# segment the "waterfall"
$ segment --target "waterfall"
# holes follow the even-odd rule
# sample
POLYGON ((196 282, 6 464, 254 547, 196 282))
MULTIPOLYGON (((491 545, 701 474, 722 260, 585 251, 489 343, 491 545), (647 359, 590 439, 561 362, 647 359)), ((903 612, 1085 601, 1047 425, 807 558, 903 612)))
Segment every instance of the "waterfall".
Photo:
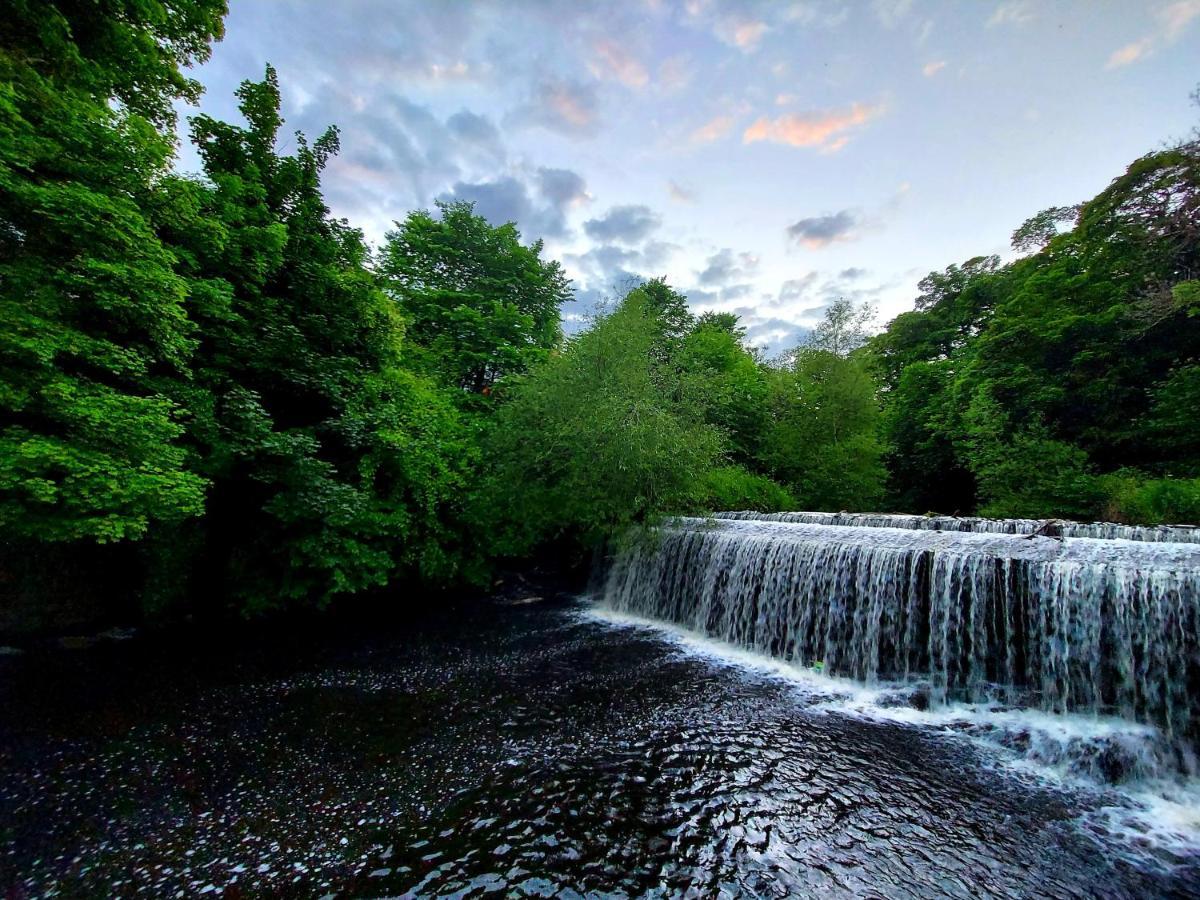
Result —
POLYGON ((1100 538, 1155 542, 1200 543, 1200 526, 1182 525, 1127 525, 1105 522, 1086 523, 1047 519, 992 519, 979 517, 927 516, 904 514, 800 512, 760 513, 752 511, 715 512, 714 517, 722 519, 790 522, 800 524, 816 524, 1023 535, 1039 533, 1054 537, 1100 538))
POLYGON ((1033 537, 995 532, 930 530, 869 525, 818 524, 730 514, 720 519, 676 519, 657 531, 651 540, 620 553, 600 576, 601 600, 616 611, 669 622, 768 656, 866 682, 921 683, 930 703, 995 701, 1056 712, 1104 713, 1159 726, 1166 734, 1192 741, 1196 736, 1196 709, 1200 693, 1200 545, 1115 539, 1033 537))

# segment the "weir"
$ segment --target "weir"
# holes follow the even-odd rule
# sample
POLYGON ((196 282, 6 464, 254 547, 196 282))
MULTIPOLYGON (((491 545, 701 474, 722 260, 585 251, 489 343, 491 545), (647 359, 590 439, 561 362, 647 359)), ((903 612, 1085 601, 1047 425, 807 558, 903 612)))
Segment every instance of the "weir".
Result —
POLYGON ((1107 522, 1089 523, 1050 519, 992 519, 979 517, 929 516, 906 514, 803 512, 762 513, 751 511, 716 512, 713 517, 723 519, 791 522, 798 524, 816 524, 1023 535, 1038 533, 1053 537, 1076 537, 1159 542, 1200 543, 1200 526, 1186 525, 1129 525, 1107 522))
POLYGON ((1158 726, 1168 735, 1194 743, 1200 694, 1200 544, 1120 539, 1030 537, 1006 533, 810 523, 726 517, 715 519, 676 518, 649 540, 619 554, 602 573, 598 594, 614 610, 677 624, 752 651, 865 682, 921 685, 930 703, 993 701, 1051 711, 1109 714, 1158 726))

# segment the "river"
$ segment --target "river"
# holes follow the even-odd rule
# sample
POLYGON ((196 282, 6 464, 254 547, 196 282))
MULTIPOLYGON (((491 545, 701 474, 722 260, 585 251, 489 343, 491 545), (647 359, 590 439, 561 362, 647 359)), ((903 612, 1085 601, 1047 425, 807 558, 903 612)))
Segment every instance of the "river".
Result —
POLYGON ((134 640, 0 658, 0 891, 7 896, 663 896, 1096 897, 1194 896, 1200 889, 1200 855, 1184 805, 1141 805, 1137 795, 1062 776, 947 720, 863 703, 854 689, 666 627, 621 616, 571 596, 511 597, 433 609, 408 622, 281 631, 261 628, 205 638, 134 640))

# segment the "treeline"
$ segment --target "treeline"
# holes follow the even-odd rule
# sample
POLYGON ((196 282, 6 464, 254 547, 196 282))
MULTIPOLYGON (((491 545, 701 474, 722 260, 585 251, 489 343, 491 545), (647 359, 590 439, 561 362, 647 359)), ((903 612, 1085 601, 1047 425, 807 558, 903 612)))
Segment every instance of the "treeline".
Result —
POLYGON ((427 589, 486 582, 497 562, 540 554, 576 561, 610 537, 670 515, 728 508, 878 509, 1135 518, 1197 517, 1197 438, 1197 148, 1191 144, 1143 159, 1101 196, 1077 209, 1045 212, 1018 230, 1017 244, 1034 253, 1007 266, 983 258, 926 278, 916 308, 870 338, 870 311, 839 300, 804 345, 768 362, 749 345, 735 315, 691 313, 684 296, 660 279, 632 287, 577 336, 563 337, 559 309, 573 295, 561 267, 509 225, 492 226, 463 203, 409 213, 375 250, 324 205, 320 174, 339 146, 336 129, 280 153, 280 93, 274 71, 238 90, 243 123, 196 116, 187 125, 203 169, 192 177, 175 172, 174 100, 195 99, 199 87, 180 73, 220 37, 225 6, 218 0, 97 0, 87 3, 18 1, 0 24, 0 607, 0 629, 31 623, 62 594, 100 606, 117 597, 151 611, 232 610, 248 614, 406 583, 427 589))
POLYGON ((1050 516, 1135 522, 1200 521, 1200 193, 1200 143, 1194 139, 1137 160, 1096 197, 1078 206, 1046 209, 1013 232, 1013 248, 1026 255, 1004 266, 996 256, 977 257, 922 280, 915 310, 898 316, 869 346, 880 378, 891 505, 907 511, 974 512, 997 516, 1050 516))
POLYGON ((551 547, 570 556, 629 524, 651 522, 666 513, 729 505, 784 506, 795 500, 767 474, 789 483, 823 483, 821 445, 839 446, 854 429, 873 433, 875 406, 863 366, 814 348, 785 370, 766 369, 747 348, 732 316, 692 317, 682 296, 660 281, 637 288, 582 336, 564 342, 558 309, 572 294, 560 266, 508 225, 494 227, 461 204, 410 213, 373 256, 359 231, 331 217, 320 192, 321 171, 339 146, 336 129, 280 153, 280 94, 274 71, 239 88, 241 125, 197 115, 187 129, 203 165, 194 177, 175 172, 173 101, 199 93, 180 67, 204 58, 222 29, 223 3, 19 2, 0 28, 0 302, 4 308, 0 346, 0 521, 6 603, 65 583, 67 592, 103 587, 154 610, 228 607, 252 613, 297 602, 314 603, 400 581, 436 586, 485 581, 495 560, 551 547), (831 390, 856 390, 855 410, 827 436, 804 412, 831 390), (813 465, 796 461, 786 448, 808 429, 813 465))

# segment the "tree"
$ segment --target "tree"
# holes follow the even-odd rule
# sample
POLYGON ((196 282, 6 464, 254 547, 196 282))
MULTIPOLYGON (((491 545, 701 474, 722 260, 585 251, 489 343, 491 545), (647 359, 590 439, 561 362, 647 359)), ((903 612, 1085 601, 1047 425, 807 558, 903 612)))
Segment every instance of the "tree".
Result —
POLYGON ((186 283, 174 273, 175 258, 156 236, 157 218, 172 215, 159 185, 169 166, 173 99, 195 97, 198 87, 181 74, 181 67, 207 57, 209 42, 221 34, 222 2, 18 2, 0 20, 0 336, 0 527, 6 535, 40 541, 110 541, 142 535, 152 522, 178 520, 201 512, 205 482, 186 465, 179 406, 167 398, 170 383, 185 378, 196 335, 185 313, 186 283))
POLYGON ((839 298, 830 305, 823 319, 808 338, 807 347, 824 351, 843 357, 865 344, 869 335, 869 326, 875 315, 875 309, 869 305, 857 306, 845 298, 839 298))
POLYGON ((866 340, 866 327, 874 313, 869 307, 856 308, 846 301, 839 301, 831 306, 808 343, 784 355, 783 364, 770 373, 770 421, 758 455, 764 468, 776 480, 789 487, 806 509, 867 509, 881 499, 884 478, 878 434, 879 408, 874 379, 865 353, 860 348, 866 340))
POLYGON ((1183 501, 1143 503, 1143 496, 1185 496, 1162 479, 1196 476, 1196 455, 1190 427, 1196 392, 1192 373, 1200 340, 1193 287, 1200 262, 1200 145, 1194 141, 1140 158, 1096 197, 1077 207, 1046 209, 1014 233, 1014 246, 1034 252, 1001 268, 994 257, 980 257, 923 279, 915 311, 897 317, 869 348, 883 380, 890 486, 895 504, 982 510, 992 513, 1083 516, 1143 514, 1131 510, 1188 509, 1183 501), (1068 218, 1076 221, 1073 230, 1058 234, 1057 225, 1068 218))
POLYGON ((720 460, 721 433, 703 420, 703 409, 676 368, 654 351, 664 331, 663 308, 641 289, 634 290, 613 311, 512 387, 508 402, 498 410, 484 446, 490 469, 480 499, 481 516, 496 523, 490 529, 503 553, 517 555, 546 542, 565 541, 575 546, 590 547, 630 526, 652 524, 668 513, 686 512, 703 504, 703 476, 720 460))
POLYGON ((730 458, 739 465, 752 467, 767 424, 768 385, 765 373, 755 357, 741 342, 744 331, 731 314, 705 314, 697 320, 695 326, 679 340, 674 362, 694 387, 692 394, 703 407, 705 420, 722 431, 727 437, 730 458))
POLYGON ((1017 229, 1012 233, 1011 242, 1012 249, 1023 252, 1041 250, 1059 233, 1058 225, 1063 222, 1073 222, 1078 216, 1082 205, 1074 206, 1050 207, 1029 218, 1017 229))
MULTIPOLYGON (((194 594, 232 598, 240 609, 251 612, 294 602, 327 603, 332 597, 384 584, 399 574, 416 574, 438 582, 456 577, 459 539, 452 526, 475 453, 455 406, 422 378, 400 369, 403 328, 398 311, 366 267, 367 252, 360 233, 331 218, 320 193, 320 173, 339 144, 333 129, 310 144, 299 134, 291 157, 276 152, 280 99, 276 73, 268 67, 264 81, 243 83, 238 92, 245 127, 197 116, 191 130, 203 161, 207 184, 177 183, 176 191, 196 197, 196 215, 171 223, 190 286, 191 312, 201 331, 194 378, 179 394, 194 414, 190 436, 197 467, 213 484, 209 514, 188 542, 197 545, 196 555, 182 564, 199 575, 194 594)), ((161 543, 179 544, 179 534, 169 533, 161 543)))
POLYGON ((477 400, 503 377, 525 371, 544 358, 560 339, 560 305, 571 297, 569 282, 557 261, 543 261, 541 241, 525 247, 514 224, 492 226, 466 202, 437 203, 437 216, 425 211, 413 212, 388 235, 379 266, 386 288, 405 315, 412 364, 477 400))

